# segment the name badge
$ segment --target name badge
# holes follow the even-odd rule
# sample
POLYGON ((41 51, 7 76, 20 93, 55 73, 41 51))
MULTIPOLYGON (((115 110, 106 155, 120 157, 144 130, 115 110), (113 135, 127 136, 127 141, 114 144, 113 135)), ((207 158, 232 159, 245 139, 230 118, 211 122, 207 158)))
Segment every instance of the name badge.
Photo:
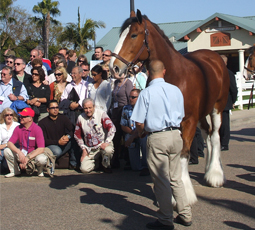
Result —
POLYGON ((35 137, 29 137, 29 140, 35 140, 35 137))
POLYGON ((28 151, 24 149, 22 149, 21 152, 23 152, 25 156, 27 155, 28 151))
POLYGON ((118 108, 118 102, 114 102, 114 108, 118 108))

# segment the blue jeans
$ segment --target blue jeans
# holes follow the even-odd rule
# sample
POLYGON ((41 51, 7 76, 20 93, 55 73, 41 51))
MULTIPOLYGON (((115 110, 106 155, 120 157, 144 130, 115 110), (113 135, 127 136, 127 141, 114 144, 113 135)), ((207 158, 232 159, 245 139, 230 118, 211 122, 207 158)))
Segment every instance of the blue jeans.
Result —
POLYGON ((67 144, 63 146, 55 145, 51 145, 47 146, 53 153, 56 157, 57 159, 59 158, 68 152, 69 152, 69 160, 70 164, 74 165, 74 166, 76 165, 76 161, 74 155, 74 151, 72 147, 72 144, 71 139, 67 144))
POLYGON ((145 138, 139 138, 135 139, 135 140, 132 144, 134 143, 136 145, 133 147, 128 147, 130 163, 132 170, 142 170, 143 168, 147 168, 146 155, 146 150, 147 136, 143 137, 145 138), (140 157, 140 150, 142 153, 142 160, 140 157))

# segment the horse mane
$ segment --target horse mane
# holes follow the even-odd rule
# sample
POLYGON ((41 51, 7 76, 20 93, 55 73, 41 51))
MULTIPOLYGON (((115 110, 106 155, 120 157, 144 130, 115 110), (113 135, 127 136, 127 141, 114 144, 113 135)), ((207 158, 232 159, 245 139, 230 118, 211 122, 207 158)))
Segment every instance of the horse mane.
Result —
POLYGON ((255 45, 251 47, 248 49, 248 52, 250 55, 254 53, 255 49, 255 45))
MULTIPOLYGON (((158 25, 150 21, 148 17, 145 15, 144 15, 141 17, 145 20, 148 20, 153 26, 162 37, 166 41, 169 46, 173 48, 173 44, 171 43, 169 39, 165 34, 160 28, 158 25)), ((120 30, 120 34, 130 25, 134 22, 138 22, 138 21, 137 17, 133 17, 126 19, 122 25, 120 30)))

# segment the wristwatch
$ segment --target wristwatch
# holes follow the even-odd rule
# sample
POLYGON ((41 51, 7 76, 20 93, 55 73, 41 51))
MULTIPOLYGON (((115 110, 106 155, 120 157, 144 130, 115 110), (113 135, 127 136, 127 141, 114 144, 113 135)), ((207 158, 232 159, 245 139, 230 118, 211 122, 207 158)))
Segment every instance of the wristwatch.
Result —
POLYGON ((31 159, 29 155, 26 155, 26 156, 28 159, 29 161, 31 159))
POLYGON ((38 103, 39 102, 39 98, 37 98, 38 103))

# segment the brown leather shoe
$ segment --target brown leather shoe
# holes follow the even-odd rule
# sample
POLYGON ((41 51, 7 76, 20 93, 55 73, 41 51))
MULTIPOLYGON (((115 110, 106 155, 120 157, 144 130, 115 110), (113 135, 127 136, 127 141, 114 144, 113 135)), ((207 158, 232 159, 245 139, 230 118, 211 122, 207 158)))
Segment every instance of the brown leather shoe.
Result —
POLYGON ((190 226, 192 223, 192 221, 185 221, 179 214, 175 219, 175 221, 173 222, 175 222, 182 225, 186 226, 190 226))

